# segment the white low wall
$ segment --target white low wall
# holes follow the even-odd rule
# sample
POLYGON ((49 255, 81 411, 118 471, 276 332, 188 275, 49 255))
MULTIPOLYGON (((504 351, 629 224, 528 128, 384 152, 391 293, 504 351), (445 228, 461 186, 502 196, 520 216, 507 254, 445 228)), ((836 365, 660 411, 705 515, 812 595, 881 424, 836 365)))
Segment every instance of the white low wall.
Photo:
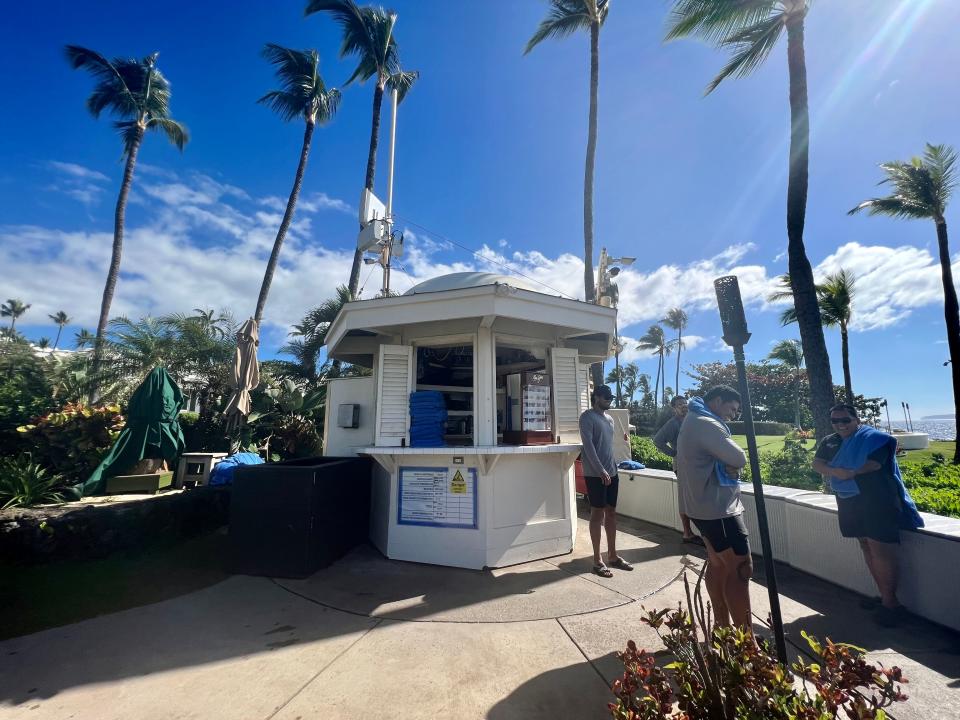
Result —
MULTIPOLYGON (((773 556, 777 560, 828 581, 866 595, 876 595, 876 588, 867 570, 856 540, 841 537, 839 530, 835 497, 822 493, 765 485, 764 492, 773 556)), ((926 527, 918 531, 901 533, 901 578, 899 596, 904 605, 915 614, 960 631, 960 612, 957 601, 960 596, 960 520, 922 513, 926 527)), ((627 516, 680 530, 675 474, 670 471, 646 469, 637 471, 620 471, 621 481, 617 511, 627 516)), ((751 544, 754 553, 761 553, 753 487, 743 483, 742 497, 746 510, 745 521, 753 540, 751 544)))

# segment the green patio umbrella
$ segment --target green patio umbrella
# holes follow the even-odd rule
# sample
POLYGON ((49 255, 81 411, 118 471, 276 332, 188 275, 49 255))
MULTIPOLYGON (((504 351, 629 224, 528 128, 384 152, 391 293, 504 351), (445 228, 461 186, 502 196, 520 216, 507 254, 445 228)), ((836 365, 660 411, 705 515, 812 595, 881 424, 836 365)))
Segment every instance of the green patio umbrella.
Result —
POLYGON ((129 401, 126 425, 108 454, 94 471, 88 480, 78 487, 82 495, 97 495, 104 494, 107 479, 125 473, 143 458, 164 458, 171 467, 184 448, 184 439, 178 420, 179 413, 183 405, 183 394, 165 369, 158 367, 153 369, 144 381, 134 392, 129 401))

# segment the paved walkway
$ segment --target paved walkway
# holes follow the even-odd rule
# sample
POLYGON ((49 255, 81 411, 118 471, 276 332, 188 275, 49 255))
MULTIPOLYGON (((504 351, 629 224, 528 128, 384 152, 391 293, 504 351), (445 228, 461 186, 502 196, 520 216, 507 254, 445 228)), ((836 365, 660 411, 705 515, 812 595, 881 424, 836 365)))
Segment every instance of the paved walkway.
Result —
MULTIPOLYGON (((232 720, 351 720, 358 717, 443 718, 609 718, 609 684, 622 670, 614 654, 631 638, 651 650, 661 647, 654 633, 639 621, 640 607, 674 606, 683 596, 681 573, 700 569, 704 556, 681 544, 677 532, 625 520, 618 543, 637 571, 604 579, 591 575, 587 526, 583 520, 574 554, 491 572, 469 571, 389 561, 366 547, 302 582, 238 576, 216 585, 175 599, 0 643, 0 718, 130 720, 193 718, 232 720)), ((799 640, 801 629, 868 648, 871 658, 903 667, 911 700, 893 711, 898 720, 960 717, 960 637, 919 619, 895 630, 879 630, 857 606, 858 596, 784 567, 780 569, 784 616, 790 636, 799 640)), ((766 590, 759 583, 754 586, 756 616, 766 616, 766 590)))

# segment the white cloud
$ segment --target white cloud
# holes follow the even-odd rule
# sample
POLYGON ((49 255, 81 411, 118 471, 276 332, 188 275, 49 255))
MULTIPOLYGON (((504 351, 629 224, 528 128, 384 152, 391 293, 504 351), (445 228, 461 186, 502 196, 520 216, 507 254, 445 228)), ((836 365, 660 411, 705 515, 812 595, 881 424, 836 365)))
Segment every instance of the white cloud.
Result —
MULTIPOLYGON (((943 303, 943 292, 939 261, 926 249, 908 246, 895 247, 865 246, 855 242, 843 245, 817 265, 814 271, 815 277, 819 282, 827 273, 835 273, 842 268, 855 275, 856 281, 851 330, 865 331, 889 327, 907 318, 915 308, 943 303)), ((954 261, 953 266, 954 274, 960 272, 960 263, 954 261)))
MULTIPOLYGON (((355 214, 357 211, 343 200, 331 197, 325 193, 321 192, 299 198, 297 208, 310 213, 317 212, 323 210, 333 210, 349 214, 355 214)), ((282 201, 284 209, 286 205, 286 201, 282 201)))
POLYGON ((49 161, 47 166, 67 176, 89 180, 102 181, 104 182, 109 181, 109 177, 102 173, 74 163, 55 161, 49 161))

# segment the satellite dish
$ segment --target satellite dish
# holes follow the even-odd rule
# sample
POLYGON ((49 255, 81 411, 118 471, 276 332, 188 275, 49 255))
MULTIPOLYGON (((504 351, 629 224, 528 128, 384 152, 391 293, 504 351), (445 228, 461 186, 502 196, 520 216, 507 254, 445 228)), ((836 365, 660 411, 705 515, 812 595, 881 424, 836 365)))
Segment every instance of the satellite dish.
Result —
POLYGON ((373 220, 378 219, 382 220, 386 218, 386 209, 384 203, 379 200, 371 191, 365 188, 362 194, 360 203, 359 218, 360 224, 365 226, 373 220))

